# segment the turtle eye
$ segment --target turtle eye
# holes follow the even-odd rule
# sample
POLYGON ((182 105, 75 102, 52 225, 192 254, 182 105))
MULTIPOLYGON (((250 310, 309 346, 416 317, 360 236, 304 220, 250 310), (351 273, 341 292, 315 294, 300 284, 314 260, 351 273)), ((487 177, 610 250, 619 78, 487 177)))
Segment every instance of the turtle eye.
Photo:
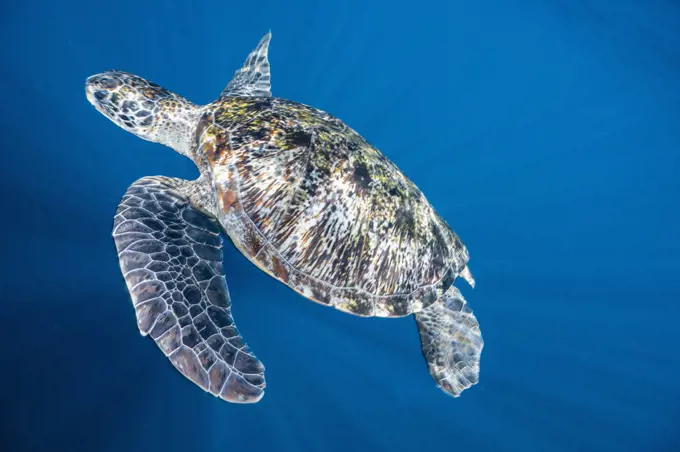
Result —
POLYGON ((106 77, 102 77, 99 81, 102 87, 109 89, 117 88, 118 84, 113 78, 106 77))

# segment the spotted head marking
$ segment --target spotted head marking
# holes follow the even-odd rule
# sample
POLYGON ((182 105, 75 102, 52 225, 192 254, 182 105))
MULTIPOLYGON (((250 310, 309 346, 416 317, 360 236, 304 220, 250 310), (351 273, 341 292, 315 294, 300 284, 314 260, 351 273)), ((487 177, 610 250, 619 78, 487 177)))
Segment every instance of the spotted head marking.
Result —
POLYGON ((188 156, 188 142, 197 120, 197 107, 185 99, 154 83, 137 76, 121 71, 108 71, 89 77, 86 82, 86 95, 89 102, 100 112, 120 127, 143 139, 167 145, 188 156))

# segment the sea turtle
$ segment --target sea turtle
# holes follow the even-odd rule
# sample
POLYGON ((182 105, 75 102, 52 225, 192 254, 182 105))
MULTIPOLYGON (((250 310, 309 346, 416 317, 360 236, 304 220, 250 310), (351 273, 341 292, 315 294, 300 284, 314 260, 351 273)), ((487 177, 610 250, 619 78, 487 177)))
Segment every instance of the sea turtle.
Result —
POLYGON ((477 382, 483 342, 476 319, 453 282, 458 275, 474 286, 467 249, 418 188, 395 165, 345 123, 323 111, 271 95, 268 50, 271 32, 264 36, 215 102, 201 107, 151 82, 122 71, 108 71, 87 78, 86 96, 96 109, 122 128, 143 139, 164 144, 194 161, 201 175, 194 181, 159 176, 143 177, 130 186, 120 202, 114 218, 113 235, 121 269, 130 293, 141 335, 150 335, 176 368, 201 388, 229 402, 250 403, 259 401, 265 392, 264 367, 244 342, 234 322, 222 262, 222 231, 253 264, 309 299, 359 316, 398 317, 414 314, 429 370, 439 387, 454 397, 477 382))

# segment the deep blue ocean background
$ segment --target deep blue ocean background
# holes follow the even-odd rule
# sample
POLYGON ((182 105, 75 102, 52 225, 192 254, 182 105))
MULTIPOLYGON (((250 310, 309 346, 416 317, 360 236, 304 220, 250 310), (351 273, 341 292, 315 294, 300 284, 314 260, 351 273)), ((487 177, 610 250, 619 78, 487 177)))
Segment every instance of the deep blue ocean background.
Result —
POLYGON ((114 2, 26 0, 0 3, 0 101, 2 270, 0 278, 0 450, 7 451, 485 451, 680 451, 680 3, 669 1, 510 0, 389 2, 364 0, 263 2, 118 0, 114 2), (152 341, 139 335, 111 236, 112 214, 130 183, 147 174, 196 178, 192 163, 164 146, 145 142, 118 128, 91 107, 84 96, 85 77, 112 68, 136 73, 201 104, 214 100, 264 32, 274 32, 270 51, 273 95, 313 105, 340 117, 393 160, 418 186, 467 244, 477 289, 458 283, 480 322, 485 343, 479 384, 454 400, 437 389, 426 369, 413 319, 361 319, 309 302, 257 269, 228 244, 224 260, 237 323, 246 340, 267 368, 267 391, 260 404, 243 406, 225 403, 203 392, 175 370, 152 341))

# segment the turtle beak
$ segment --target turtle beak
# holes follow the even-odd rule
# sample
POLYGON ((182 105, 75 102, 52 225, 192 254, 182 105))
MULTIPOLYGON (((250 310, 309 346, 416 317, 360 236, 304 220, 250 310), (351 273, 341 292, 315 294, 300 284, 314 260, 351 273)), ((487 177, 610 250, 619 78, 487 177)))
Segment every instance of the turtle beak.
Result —
POLYGON ((114 75, 111 71, 94 75, 87 78, 85 85, 86 96, 89 102, 96 107, 106 100, 110 96, 111 92, 116 90, 120 87, 121 83, 114 75))
POLYGON ((85 91, 87 99, 93 106, 97 107, 100 101, 106 97, 106 92, 100 89, 97 82, 97 76, 91 76, 86 80, 85 87, 85 91))
POLYGON ((91 104, 95 105, 94 89, 92 85, 89 82, 89 78, 87 82, 86 81, 85 91, 87 99, 91 104))

